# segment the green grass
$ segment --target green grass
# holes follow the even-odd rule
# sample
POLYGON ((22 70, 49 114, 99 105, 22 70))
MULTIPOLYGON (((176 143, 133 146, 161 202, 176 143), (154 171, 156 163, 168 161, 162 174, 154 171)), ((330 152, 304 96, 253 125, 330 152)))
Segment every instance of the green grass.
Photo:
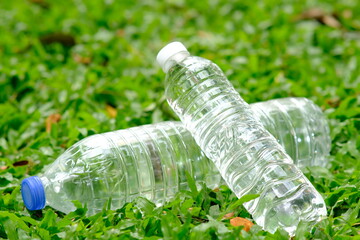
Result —
POLYGON ((21 239, 114 239, 160 239, 287 239, 285 231, 268 234, 255 225, 249 233, 229 224, 229 220, 221 220, 224 214, 234 212, 235 216, 251 218, 230 191, 225 187, 216 192, 206 189, 179 193, 177 198, 160 208, 141 198, 115 211, 107 210, 90 217, 84 216, 87 208, 76 202, 77 211, 65 215, 49 207, 41 211, 30 212, 25 209, 20 196, 20 182, 24 177, 37 174, 76 141, 92 134, 176 118, 164 100, 163 73, 155 61, 158 50, 173 39, 183 41, 192 53, 212 60, 220 66, 243 97, 249 103, 287 96, 308 97, 324 109, 329 119, 332 139, 331 162, 328 168, 311 168, 304 172, 326 200, 329 217, 320 223, 309 233, 300 225, 296 239, 341 239, 359 239, 360 225, 359 213, 360 199, 360 1, 273 1, 197 1, 173 0, 166 4, 159 1, 104 1, 65 0, 61 1, 39 0, 0 1, 0 238, 21 239), (336 28, 322 19, 300 19, 301 12, 315 7, 322 9, 328 16, 335 15, 341 27, 336 28), (47 119, 54 114, 61 114, 61 119, 46 128, 47 119))

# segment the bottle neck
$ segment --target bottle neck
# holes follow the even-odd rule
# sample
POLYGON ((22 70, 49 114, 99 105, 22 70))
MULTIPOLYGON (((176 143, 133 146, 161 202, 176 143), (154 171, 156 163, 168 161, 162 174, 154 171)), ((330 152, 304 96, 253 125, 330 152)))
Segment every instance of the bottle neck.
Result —
POLYGON ((47 177, 43 176, 42 176, 40 177, 39 177, 44 187, 44 189, 46 189, 50 183, 49 179, 47 177))
POLYGON ((163 69, 165 73, 167 73, 171 67, 172 67, 178 63, 182 62, 184 59, 190 56, 189 52, 185 51, 181 51, 170 57, 165 63, 163 69))

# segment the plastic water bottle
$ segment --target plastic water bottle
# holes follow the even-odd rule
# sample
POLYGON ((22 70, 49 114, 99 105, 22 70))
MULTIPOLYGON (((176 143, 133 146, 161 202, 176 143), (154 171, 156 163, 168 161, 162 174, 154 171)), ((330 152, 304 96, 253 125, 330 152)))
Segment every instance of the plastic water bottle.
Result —
POLYGON ((191 56, 185 47, 179 41, 167 45, 159 53, 157 57, 158 62, 166 74, 165 92, 168 102, 192 135, 197 143, 209 159, 213 161, 229 187, 239 198, 248 194, 259 194, 260 196, 244 205, 258 225, 270 232, 274 232, 280 227, 286 230, 289 234, 293 235, 300 220, 311 223, 318 221, 326 215, 326 207, 323 199, 310 182, 294 164, 292 159, 286 154, 284 149, 256 118, 249 106, 235 90, 219 67, 210 61, 199 57, 191 56))
MULTIPOLYGON (((73 145, 52 164, 46 170, 40 177, 31 177, 24 180, 22 184, 22 191, 24 202, 28 209, 33 210, 42 209, 46 204, 66 213, 75 210, 71 200, 77 200, 87 205, 89 214, 98 213, 109 199, 112 199, 111 208, 116 209, 139 196, 143 196, 159 205, 172 198, 179 190, 188 189, 185 171, 193 176, 199 188, 203 182, 210 188, 214 188, 224 183, 214 164, 205 156, 181 122, 164 122, 90 136, 73 145)), ((258 117, 269 130, 276 132, 278 141, 294 153, 299 151, 300 143, 306 142, 309 147, 303 147, 307 154, 300 155, 305 158, 300 159, 295 153, 294 157, 298 162, 308 166, 324 160, 329 152, 328 146, 330 141, 326 120, 320 109, 311 101, 304 98, 287 98, 267 101, 250 105, 258 117), (293 145, 285 144, 284 140, 288 141, 288 131, 293 135, 293 145), (319 161, 311 162, 311 156, 319 161), (314 121, 308 119, 310 115, 314 117, 314 121), (320 149, 316 154, 310 151, 320 149), (310 148, 317 145, 322 147, 310 148)))
MULTIPOLYGON (((185 129, 181 122, 164 122, 155 124, 147 125, 89 136, 74 144, 55 160, 39 177, 35 176, 24 179, 21 186, 22 197, 26 207, 30 210, 36 210, 41 209, 48 205, 65 213, 75 210, 72 200, 77 200, 87 205, 89 215, 101 211, 111 197, 111 209, 121 208, 125 203, 131 201, 140 196, 153 201, 158 205, 171 198, 180 190, 188 188, 186 171, 198 181, 206 181, 209 171, 217 172, 217 170, 201 151, 189 132, 185 129)), ((221 177, 218 172, 214 178, 209 178, 208 185, 214 187, 221 181, 221 177)))

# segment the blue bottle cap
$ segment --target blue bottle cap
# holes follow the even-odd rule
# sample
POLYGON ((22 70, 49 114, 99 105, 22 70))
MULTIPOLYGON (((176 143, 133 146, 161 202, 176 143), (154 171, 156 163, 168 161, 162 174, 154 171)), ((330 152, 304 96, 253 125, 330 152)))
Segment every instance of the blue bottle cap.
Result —
POLYGON ((45 206, 46 201, 44 188, 42 183, 39 177, 35 176, 34 176, 26 178, 22 181, 21 186, 21 192, 24 203, 28 210, 39 210, 44 208, 45 206))

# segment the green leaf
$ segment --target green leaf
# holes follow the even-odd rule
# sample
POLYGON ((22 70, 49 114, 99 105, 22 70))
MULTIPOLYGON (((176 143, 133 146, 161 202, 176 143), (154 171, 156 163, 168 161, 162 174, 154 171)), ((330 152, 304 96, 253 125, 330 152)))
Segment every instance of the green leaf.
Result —
POLYGON ((218 218, 220 214, 219 205, 214 205, 210 207, 209 211, 209 215, 213 218, 218 218))
POLYGON ((185 171, 187 182, 190 189, 192 193, 192 194, 194 198, 197 194, 198 196, 198 192, 194 178, 190 175, 188 171, 185 171))
POLYGON ((21 220, 23 220, 25 222, 32 224, 32 225, 37 226, 38 224, 38 222, 32 218, 27 216, 21 216, 21 220))
POLYGON ((40 223, 39 227, 46 229, 50 228, 51 227, 56 225, 56 220, 57 216, 52 210, 48 210, 45 214, 44 217, 40 223))
POLYGON ((226 227, 224 223, 214 220, 212 217, 208 216, 209 220, 209 222, 205 223, 203 223, 195 227, 191 230, 191 239, 203 239, 209 237, 213 232, 220 236, 229 232, 231 231, 226 227))
POLYGON ((143 213, 144 215, 148 215, 152 214, 155 207, 155 206, 156 205, 147 199, 142 197, 138 197, 135 201, 135 206, 139 208, 143 213))
POLYGON ((348 222, 354 224, 352 223, 356 223, 356 221, 360 215, 360 201, 356 204, 355 208, 351 208, 347 210, 347 211, 343 216, 344 220, 348 222))
POLYGON ((37 233, 41 238, 42 239, 46 240, 50 240, 51 238, 49 233, 50 232, 42 228, 39 228, 37 231, 37 233))
POLYGON ((235 202, 228 206, 227 208, 227 212, 229 212, 240 206, 245 203, 255 199, 260 196, 258 195, 260 194, 250 194, 246 195, 242 197, 235 202))
POLYGON ((23 220, 13 213, 4 211, 0 211, 0 218, 7 218, 13 222, 12 224, 14 224, 19 228, 23 229, 24 231, 29 232, 30 230, 29 228, 23 220))
POLYGON ((15 225, 14 222, 9 219, 4 219, 2 225, 3 223, 4 228, 8 238, 10 239, 14 239, 15 240, 19 239, 16 227, 16 223, 15 225))

